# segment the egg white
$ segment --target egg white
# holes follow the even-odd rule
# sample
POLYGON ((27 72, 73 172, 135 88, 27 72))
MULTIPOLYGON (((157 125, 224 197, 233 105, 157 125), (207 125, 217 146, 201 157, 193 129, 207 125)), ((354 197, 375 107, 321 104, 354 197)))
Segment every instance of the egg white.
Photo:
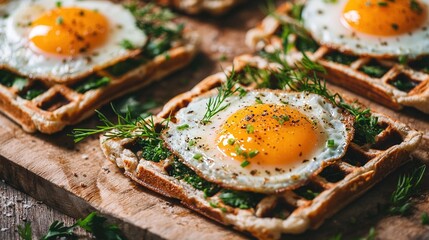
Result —
MULTIPOLYGON (((421 55, 429 54, 429 41, 426 40, 429 38, 429 16, 421 27, 409 33, 396 36, 382 37, 373 36, 346 28, 340 21, 343 9, 348 0, 339 0, 335 2, 318 0, 306 0, 302 14, 302 18, 304 23, 304 27, 309 31, 314 39, 322 45, 358 55, 364 55, 380 57, 389 57, 406 56, 410 58, 415 58, 421 55)), ((420 0, 425 4, 429 6, 429 0, 420 0)))
MULTIPOLYGON (((300 185, 319 170, 322 166, 343 156, 353 134, 353 129, 350 125, 349 116, 345 114, 338 108, 319 95, 304 93, 292 93, 268 91, 250 91, 243 97, 236 96, 230 97, 225 101, 229 106, 211 119, 211 123, 203 124, 201 120, 205 114, 209 97, 198 98, 192 101, 187 107, 183 108, 175 115, 177 123, 169 123, 167 130, 161 134, 167 146, 187 165, 208 181, 217 183, 224 187, 240 190, 267 193, 272 193, 300 185), (265 167, 255 164, 251 164, 244 168, 240 166, 240 162, 224 155, 217 147, 216 138, 219 130, 228 117, 240 109, 256 104, 257 97, 263 102, 281 105, 287 103, 292 107, 297 109, 311 121, 317 122, 318 127, 317 131, 320 131, 335 142, 335 147, 324 146, 316 151, 313 158, 306 162, 289 166, 281 171, 275 170, 276 166, 265 167), (179 128, 185 124, 189 125, 187 129, 179 128), (190 147, 189 141, 195 141, 194 145, 190 147), (202 159, 194 158, 198 154, 202 159)), ((286 143, 278 143, 280 147, 286 143)))
POLYGON ((129 40, 136 48, 143 47, 147 39, 145 33, 136 26, 136 20, 130 12, 122 6, 108 1, 99 1, 95 0, 89 1, 67 0, 60 1, 63 7, 78 7, 97 11, 107 18, 109 25, 109 30, 107 38, 103 45, 79 55, 66 57, 45 53, 38 52, 30 48, 29 32, 31 28, 27 26, 46 12, 56 8, 57 0, 12 0, 0 5, 0 13, 6 17, 0 18, 0 65, 16 72, 22 75, 34 78, 47 79, 57 81, 64 81, 90 74, 91 72, 115 63, 130 56, 133 52, 124 48, 119 44, 125 39, 129 40))

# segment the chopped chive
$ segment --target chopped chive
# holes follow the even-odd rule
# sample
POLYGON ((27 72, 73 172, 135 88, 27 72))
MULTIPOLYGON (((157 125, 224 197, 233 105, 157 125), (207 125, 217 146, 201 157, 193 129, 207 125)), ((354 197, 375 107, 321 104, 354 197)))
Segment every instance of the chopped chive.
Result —
POLYGON ((290 120, 289 116, 287 115, 280 115, 280 117, 275 115, 273 115, 273 118, 278 121, 280 125, 281 125, 285 124, 283 123, 290 120))
POLYGON ((61 25, 65 22, 64 21, 63 17, 59 16, 60 17, 57 17, 56 21, 57 25, 61 25))
POLYGON ((243 149, 242 150, 240 146, 236 146, 235 150, 238 156, 239 155, 243 155, 244 152, 243 149))
POLYGON ((250 162, 246 160, 242 162, 240 166, 244 168, 245 167, 249 165, 250 163, 250 162))
POLYGON ((249 158, 252 158, 256 156, 259 152, 258 150, 253 150, 251 151, 250 151, 248 155, 249 155, 249 158))
POLYGON ((408 57, 406 55, 402 55, 398 57, 398 60, 400 64, 406 64, 408 61, 408 57))
POLYGON ((227 141, 229 145, 234 145, 235 141, 235 139, 233 138, 229 138, 231 139, 227 139, 229 140, 227 141))
POLYGON ((135 49, 135 47, 131 41, 127 39, 123 39, 120 43, 120 46, 124 48, 124 49, 131 50, 135 49))
POLYGON ((188 124, 184 124, 182 125, 177 127, 178 130, 185 130, 189 128, 189 125, 188 124))
POLYGON ((330 149, 331 148, 335 146, 335 141, 333 139, 329 139, 327 143, 327 145, 330 149))
POLYGON ((200 161, 202 158, 203 157, 202 154, 198 153, 196 154, 192 157, 196 160, 200 161))
POLYGON ((246 130, 248 134, 253 134, 254 132, 254 127, 252 125, 248 124, 247 126, 246 124, 246 130))
POLYGON ((239 93, 239 97, 243 97, 247 95, 247 91, 244 89, 240 87, 241 88, 238 88, 239 93))
POLYGON ((190 141, 189 139, 188 146, 190 146, 191 147, 195 145, 196 143, 196 141, 192 139, 190 141))
POLYGON ((378 3, 379 6, 383 6, 384 7, 388 5, 388 3, 386 2, 378 2, 378 3))
POLYGON ((57 1, 56 4, 57 9, 58 8, 62 7, 62 2, 61 1, 57 1))
POLYGON ((256 97, 255 100, 256 103, 261 104, 263 103, 262 100, 258 97, 256 97))

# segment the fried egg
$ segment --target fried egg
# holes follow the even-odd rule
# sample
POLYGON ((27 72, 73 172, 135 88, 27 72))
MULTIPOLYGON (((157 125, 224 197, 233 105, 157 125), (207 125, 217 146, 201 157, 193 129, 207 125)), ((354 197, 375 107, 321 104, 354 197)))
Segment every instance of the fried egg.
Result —
POLYGON ((136 20, 130 12, 121 5, 115 4, 108 1, 89 1, 67 0, 60 1, 50 0, 15 0, 0 4, 0 12, 3 16, 0 20, 0 65, 20 74, 34 78, 51 79, 58 81, 62 81, 87 75, 95 70, 103 68, 135 54, 135 51, 126 49, 120 44, 125 40, 137 49, 143 47, 147 38, 143 31, 136 26, 136 20))
POLYGON ((312 0, 307 0, 302 13, 302 18, 304 22, 304 26, 311 34, 313 38, 321 44, 344 51, 351 53, 371 56, 386 57, 407 56, 410 58, 415 58, 421 55, 429 54, 429 25, 428 10, 429 0, 342 0, 334 1, 312 0))
POLYGON ((186 107, 179 110, 175 117, 176 123, 169 123, 168 129, 163 132, 162 136, 167 146, 188 166, 206 180, 217 183, 226 188, 265 193, 277 192, 299 186, 320 170, 322 166, 330 163, 343 156, 353 135, 353 118, 319 95, 306 93, 292 93, 264 90, 266 91, 250 91, 244 97, 236 96, 228 97, 224 103, 227 107, 212 118, 209 123, 202 122, 210 97, 202 97, 194 100, 186 107))

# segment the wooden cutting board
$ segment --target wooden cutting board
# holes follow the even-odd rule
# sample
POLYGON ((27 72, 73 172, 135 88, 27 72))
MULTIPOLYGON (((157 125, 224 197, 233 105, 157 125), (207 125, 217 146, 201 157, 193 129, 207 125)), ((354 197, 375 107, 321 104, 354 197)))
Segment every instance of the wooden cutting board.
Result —
MULTIPOLYGON (((67 128, 63 132, 49 136, 40 134, 27 134, 5 116, 0 115, 0 176, 14 186, 53 207, 75 218, 79 218, 95 210, 100 212, 119 225, 130 239, 243 239, 248 237, 231 229, 220 225, 197 214, 181 206, 179 202, 165 198, 139 186, 127 178, 112 164, 105 160, 100 150, 97 136, 75 145, 67 135, 73 128, 67 128)), ((200 19, 182 18, 187 24, 202 35, 202 52, 188 68, 162 81, 136 93, 141 100, 154 99, 162 103, 179 93, 189 90, 192 86, 205 77, 220 70, 220 66, 227 66, 228 62, 218 61, 226 56, 231 60, 233 56, 250 52, 244 45, 244 37, 246 30, 257 24, 264 17, 259 8, 260 3, 252 2, 226 16, 215 19, 200 19)), ((379 204, 384 204, 388 199, 396 184, 398 174, 407 170, 401 169, 331 219, 318 230, 309 232, 303 235, 289 237, 300 239, 325 239, 341 231, 344 236, 364 236, 372 225, 376 227, 377 236, 383 239, 429 239, 429 228, 420 225, 420 214, 424 211, 429 212, 429 182, 426 177, 421 195, 417 198, 413 214, 406 217, 374 215, 379 204)), ((348 93, 369 106, 424 132, 425 140, 418 155, 427 163, 429 144, 429 117, 411 109, 400 112, 392 111, 348 93)), ((98 120, 94 117, 77 126, 81 128, 95 127, 98 120)), ((344 93, 342 89, 333 87, 334 90, 344 93)))

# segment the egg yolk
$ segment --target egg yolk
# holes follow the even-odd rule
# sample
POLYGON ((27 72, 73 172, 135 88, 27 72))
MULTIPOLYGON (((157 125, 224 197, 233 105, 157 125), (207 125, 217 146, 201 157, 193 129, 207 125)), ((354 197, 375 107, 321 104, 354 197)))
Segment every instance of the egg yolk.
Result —
POLYGON ((217 137, 218 148, 223 154, 241 162, 247 161, 251 164, 255 164, 265 166, 288 166, 300 163, 311 158, 315 151, 321 147, 326 137, 317 130, 317 124, 315 124, 297 109, 285 105, 263 104, 253 105, 239 110, 230 116, 222 126, 217 137))
POLYGON ((96 11, 80 8, 73 7, 67 8, 57 8, 45 13, 33 22, 32 23, 29 37, 32 45, 43 52, 67 56, 72 56, 86 52, 101 45, 106 40, 108 31, 108 20, 102 15, 96 11))
POLYGON ((349 27, 359 32, 379 36, 393 36, 411 32, 415 29, 421 27, 427 18, 427 6, 419 1, 421 0, 348 0, 343 10, 341 22, 347 27, 349 27))

